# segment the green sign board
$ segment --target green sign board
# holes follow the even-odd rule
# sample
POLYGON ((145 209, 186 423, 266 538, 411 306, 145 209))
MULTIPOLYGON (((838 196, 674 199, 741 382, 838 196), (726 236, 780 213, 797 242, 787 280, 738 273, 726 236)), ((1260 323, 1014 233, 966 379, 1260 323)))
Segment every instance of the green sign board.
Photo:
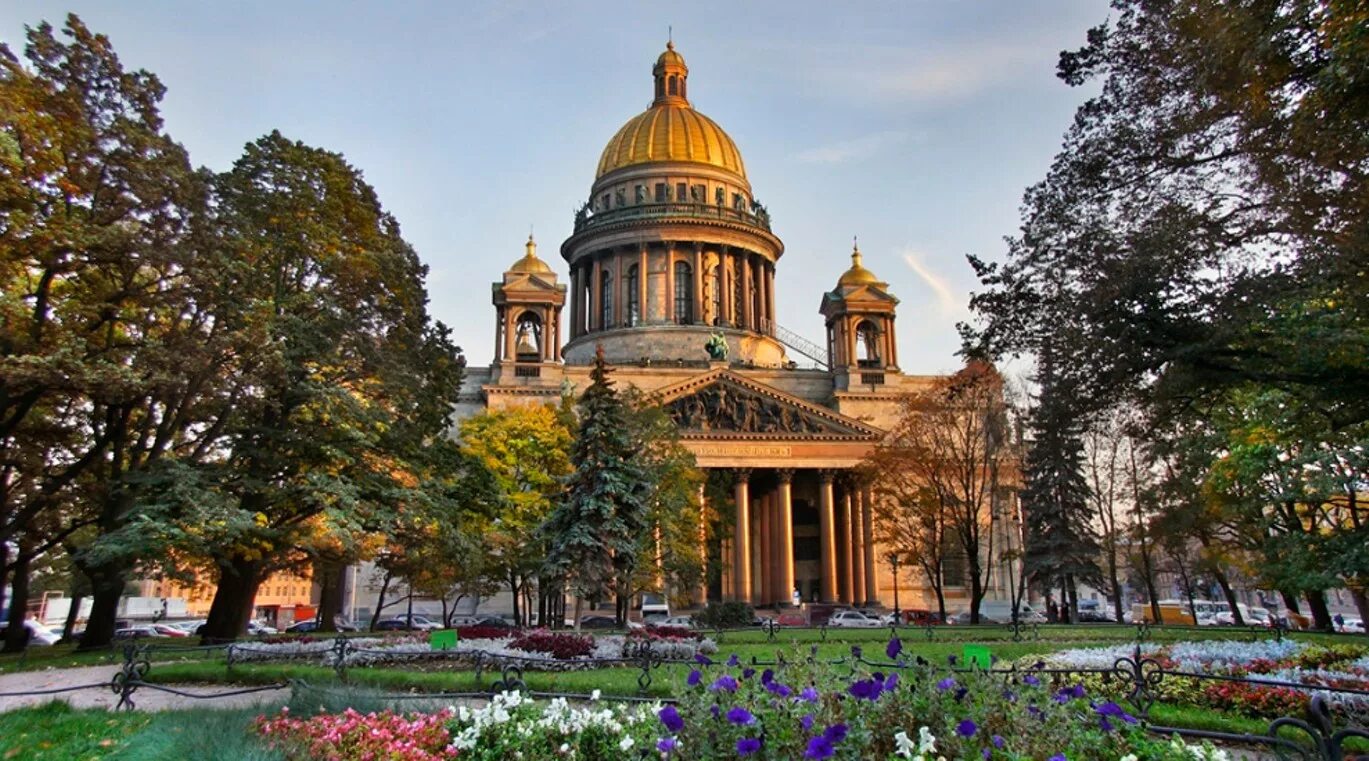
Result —
POLYGON ((446 630, 434 631, 430 633, 430 645, 432 650, 445 650, 454 649, 458 640, 458 634, 456 630, 446 630))
POLYGON ((991 668, 992 662, 990 651, 987 646, 979 645, 964 645, 964 662, 968 666, 987 670, 991 668))

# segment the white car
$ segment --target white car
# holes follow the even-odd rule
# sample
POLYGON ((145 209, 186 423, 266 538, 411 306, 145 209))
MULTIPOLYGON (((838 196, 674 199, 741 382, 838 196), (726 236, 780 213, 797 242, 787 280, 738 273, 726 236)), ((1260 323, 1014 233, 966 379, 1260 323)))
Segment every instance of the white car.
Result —
POLYGON ((1335 627, 1338 632, 1345 633, 1366 633, 1365 624, 1361 618, 1353 618, 1345 617, 1343 622, 1335 627))
POLYGON ((880 628, 885 625, 879 619, 868 616, 858 611, 850 610, 836 612, 827 622, 828 627, 847 628, 880 628))
MULTIPOLYGON (((46 626, 32 619, 24 620, 24 627, 29 630, 29 646, 50 646, 56 644, 60 639, 60 632, 54 632, 46 626)), ((6 622, 0 622, 0 639, 4 638, 7 627, 6 622)))
POLYGON ((649 626, 662 627, 689 628, 694 628, 694 622, 691 616, 687 615, 672 616, 650 623, 649 626))

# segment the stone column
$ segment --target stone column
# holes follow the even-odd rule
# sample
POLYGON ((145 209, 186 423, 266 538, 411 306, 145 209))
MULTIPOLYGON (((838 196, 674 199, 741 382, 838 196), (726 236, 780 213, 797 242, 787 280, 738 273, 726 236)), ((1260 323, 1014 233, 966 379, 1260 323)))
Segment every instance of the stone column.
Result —
POLYGON ((853 554, 851 544, 851 506, 849 493, 843 488, 840 504, 840 512, 837 523, 838 529, 838 535, 837 540, 841 558, 840 568, 841 574, 840 582, 838 586, 840 598, 840 602, 850 604, 853 600, 853 589, 852 580, 853 576, 852 561, 853 554))
POLYGON ((664 255, 666 269, 664 279, 666 291, 664 301, 663 321, 669 323, 676 323, 675 306, 674 255, 674 247, 672 243, 666 243, 666 249, 664 255))
POLYGON ((742 271, 742 290, 743 298, 741 307, 740 326, 745 329, 753 329, 755 324, 753 320, 752 287, 752 279, 753 273, 750 260, 751 256, 749 252, 745 252, 741 255, 742 271))
POLYGON ((505 307, 498 307, 496 311, 495 332, 494 338, 495 362, 498 363, 502 360, 502 339, 505 307))
POLYGON ((568 340, 572 340, 578 335, 575 315, 578 314, 579 294, 579 271, 577 267, 571 265, 569 276, 568 288, 570 295, 569 311, 572 316, 571 321, 570 331, 568 335, 568 340))
POLYGON ((793 553, 792 498, 792 480, 794 472, 792 469, 780 469, 777 473, 779 480, 778 494, 779 512, 779 536, 782 543, 780 557, 780 577, 783 582, 784 600, 791 600, 795 584, 794 558, 793 553))
POLYGON ((516 322, 519 316, 515 314, 515 307, 506 307, 504 311, 503 327, 504 333, 504 357, 506 361, 512 362, 516 360, 516 348, 515 344, 516 336, 516 322))
POLYGON ((638 267, 638 320, 644 323, 649 322, 648 303, 648 283, 649 279, 648 248, 644 243, 640 248, 638 267))
POLYGON ((690 322, 697 324, 702 322, 702 317, 705 312, 703 304, 704 290, 703 286, 704 278, 703 268, 704 264, 703 248, 701 243, 694 243, 693 292, 694 296, 693 301, 694 307, 690 322))
POLYGON ((707 534, 707 507, 705 483, 701 482, 698 488, 699 514, 699 539, 701 570, 701 578, 697 595, 700 607, 706 607, 708 600, 708 557, 707 534))
POLYGON ((873 533, 873 503, 871 489, 868 484, 864 484, 860 487, 860 497, 864 550, 865 602, 870 603, 877 603, 879 599, 878 567, 875 556, 876 550, 873 533))
POLYGON ((602 316, 603 312, 602 276, 603 268, 602 260, 596 256, 592 266, 590 290, 591 295, 590 302, 590 318, 588 322, 592 331, 603 330, 602 316))
POLYGON ((757 589, 754 602, 760 604, 768 603, 774 589, 774 576, 773 572, 774 556, 774 546, 770 508, 770 500, 768 495, 762 495, 758 500, 757 519, 759 532, 759 560, 760 582, 757 589))
POLYGON ((852 605, 861 603, 866 590, 865 577, 865 565, 863 560, 865 553, 859 498, 854 485, 848 483, 846 500, 850 507, 851 556, 850 563, 852 570, 852 605))
POLYGON ((765 264, 766 276, 766 283, 767 313, 773 322, 776 318, 776 313, 774 287, 774 265, 770 263, 765 264))
POLYGON ((749 469, 736 469, 734 473, 734 497, 736 504, 735 547, 735 600, 746 601, 750 599, 752 590, 751 579, 750 534, 750 524, 749 469))
POLYGON ((836 530, 834 511, 833 486, 834 473, 830 470, 821 470, 820 477, 819 530, 820 534, 820 597, 823 602, 832 602, 837 600, 837 575, 836 530))

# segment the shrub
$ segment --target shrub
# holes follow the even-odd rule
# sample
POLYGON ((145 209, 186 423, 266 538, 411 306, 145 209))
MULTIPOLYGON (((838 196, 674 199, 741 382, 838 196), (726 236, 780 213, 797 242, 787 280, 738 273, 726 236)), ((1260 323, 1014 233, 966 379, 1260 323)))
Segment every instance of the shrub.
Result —
POLYGON ((696 615, 695 619, 704 626, 712 628, 734 628, 750 626, 755 619, 754 609, 749 605, 736 601, 710 602, 703 611, 696 615))
POLYGON ((340 760, 383 759, 390 761, 432 761, 455 758, 458 752, 449 746, 451 737, 445 723, 455 714, 449 709, 433 714, 400 715, 389 711, 363 714, 349 708, 338 714, 324 714, 306 719, 291 718, 285 708, 274 718, 258 717, 255 730, 265 738, 268 746, 283 753, 287 759, 336 759, 340 760))
POLYGON ((514 635, 511 630, 499 627, 476 625, 455 627, 460 640, 502 639, 514 635))
POLYGON ((593 636, 562 632, 553 632, 543 629, 538 629, 519 633, 510 641, 510 647, 527 652, 535 652, 547 654, 557 659, 583 658, 592 654, 595 648, 593 636))

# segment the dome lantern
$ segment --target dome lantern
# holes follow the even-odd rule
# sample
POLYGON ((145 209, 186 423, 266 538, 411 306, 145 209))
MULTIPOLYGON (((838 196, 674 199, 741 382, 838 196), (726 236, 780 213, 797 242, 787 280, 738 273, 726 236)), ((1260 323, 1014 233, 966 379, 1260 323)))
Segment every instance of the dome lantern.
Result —
POLYGON ((655 85, 655 96, 652 105, 689 105, 686 93, 686 82, 688 74, 688 68, 682 56, 674 50, 673 41, 669 41, 666 49, 658 58, 653 70, 655 85))

